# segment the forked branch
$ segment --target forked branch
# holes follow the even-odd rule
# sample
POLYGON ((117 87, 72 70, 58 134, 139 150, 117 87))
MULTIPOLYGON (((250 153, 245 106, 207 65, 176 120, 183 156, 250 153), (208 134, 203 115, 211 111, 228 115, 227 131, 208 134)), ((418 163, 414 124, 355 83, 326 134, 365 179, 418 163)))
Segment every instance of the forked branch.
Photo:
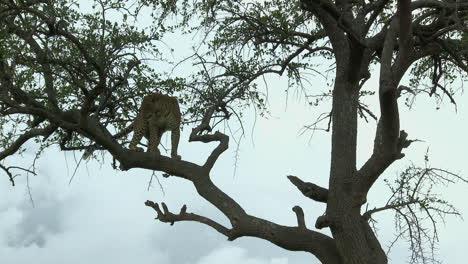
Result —
POLYGON ((54 124, 50 124, 44 128, 35 128, 28 131, 23 134, 16 139, 11 145, 0 152, 0 161, 11 155, 12 155, 17 152, 22 145, 27 141, 32 138, 40 136, 47 137, 53 133, 58 127, 54 124))
POLYGON ((219 157, 224 151, 228 149, 229 137, 221 132, 217 131, 213 134, 201 134, 206 131, 211 132, 211 127, 209 123, 212 117, 216 110, 225 107, 224 101, 219 103, 207 109, 200 124, 197 127, 193 128, 189 138, 189 142, 196 141, 207 143, 215 141, 219 141, 219 145, 215 148, 207 159, 203 167, 209 171, 210 171, 216 162, 219 157))
POLYGON ((145 203, 145 205, 154 209, 158 213, 156 218, 160 221, 166 223, 170 223, 172 226, 175 222, 188 221, 192 221, 201 223, 207 225, 211 227, 225 236, 229 236, 230 229, 227 228, 222 225, 211 219, 197 214, 191 213, 186 212, 187 206, 185 205, 182 206, 179 214, 171 213, 165 203, 161 203, 162 209, 164 210, 161 210, 158 204, 148 200, 145 203))

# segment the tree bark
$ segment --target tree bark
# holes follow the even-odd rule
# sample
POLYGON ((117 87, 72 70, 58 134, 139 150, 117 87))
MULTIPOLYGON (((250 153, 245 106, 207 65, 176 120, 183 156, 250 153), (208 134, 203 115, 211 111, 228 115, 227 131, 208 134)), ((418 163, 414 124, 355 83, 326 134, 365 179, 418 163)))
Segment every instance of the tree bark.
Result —
POLYGON ((353 70, 351 66, 355 64, 349 59, 347 65, 337 65, 337 76, 333 93, 333 109, 332 122, 333 126, 331 163, 328 200, 326 212, 326 218, 321 226, 329 226, 344 263, 355 264, 374 264, 387 263, 386 256, 368 223, 360 214, 360 207, 365 202, 365 198, 356 186, 357 179, 356 166, 357 124, 357 113, 359 101, 359 83, 360 76, 349 76, 349 74, 360 74, 360 72, 353 70))

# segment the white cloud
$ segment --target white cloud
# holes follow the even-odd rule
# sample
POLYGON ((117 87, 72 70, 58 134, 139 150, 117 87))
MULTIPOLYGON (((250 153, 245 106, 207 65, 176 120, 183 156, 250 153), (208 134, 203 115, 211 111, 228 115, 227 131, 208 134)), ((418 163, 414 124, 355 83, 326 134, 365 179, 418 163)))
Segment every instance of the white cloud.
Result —
POLYGON ((247 250, 239 247, 234 247, 225 247, 214 250, 207 255, 203 257, 198 260, 197 264, 216 264, 220 263, 227 264, 237 264, 241 263, 246 264, 288 264, 288 258, 266 258, 252 257, 247 255, 247 250))

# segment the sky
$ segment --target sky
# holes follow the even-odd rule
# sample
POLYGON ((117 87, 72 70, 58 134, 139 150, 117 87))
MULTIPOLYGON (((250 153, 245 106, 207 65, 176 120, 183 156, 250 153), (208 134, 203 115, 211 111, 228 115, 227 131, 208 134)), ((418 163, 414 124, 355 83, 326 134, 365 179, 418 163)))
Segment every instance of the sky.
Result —
MULTIPOLYGON (((152 172, 138 169, 122 172, 111 169, 112 159, 106 154, 102 164, 95 161, 82 162, 70 185, 69 183, 81 153, 63 153, 50 148, 37 163, 38 176, 24 175, 16 178, 16 186, 12 187, 6 175, 0 173, 0 264, 45 263, 52 264, 71 263, 121 263, 210 264, 214 263, 279 264, 320 263, 309 253, 286 251, 268 242, 254 238, 240 238, 231 242, 214 230, 199 223, 178 222, 173 226, 154 220, 155 212, 142 204, 147 200, 166 203, 173 212, 178 212, 185 203, 188 211, 204 215, 223 223, 228 221, 214 207, 199 197, 190 182, 174 177, 164 178, 157 172, 161 188, 155 179, 148 190, 148 185, 152 172)), ((321 132, 301 134, 303 126, 312 123, 319 114, 327 110, 327 106, 309 107, 301 96, 292 90, 287 99, 284 92, 288 84, 274 75, 267 78, 270 84, 268 101, 271 114, 268 118, 256 117, 254 111, 247 111, 244 123, 247 132, 238 149, 232 139, 229 148, 220 158, 213 170, 212 179, 223 190, 241 204, 248 213, 285 225, 298 225, 292 207, 299 204, 304 210, 307 226, 313 230, 316 218, 324 213, 325 207, 303 196, 287 179, 286 175, 295 175, 305 180, 327 187, 330 162, 330 133, 321 132)), ((421 96, 410 111, 400 102, 401 128, 408 132, 409 137, 422 140, 405 151, 406 157, 390 167, 383 176, 390 179, 411 162, 422 166, 424 153, 429 148, 432 166, 449 169, 465 176, 468 170, 466 159, 468 107, 463 104, 468 99, 467 95, 460 95, 457 110, 447 102, 438 111, 430 98, 421 96)), ((464 252, 468 243, 468 225, 458 217, 447 217, 445 223, 439 223, 439 246, 438 255, 445 263, 466 264, 464 252)), ((183 159, 201 164, 216 144, 188 143, 188 129, 184 129, 179 146, 179 153, 183 159)), ((467 218, 468 214, 467 192, 468 184, 455 184, 447 187, 438 186, 437 190, 467 218)), ((371 153, 376 122, 366 123, 360 119, 358 139, 358 161, 360 166, 371 153)), ((392 212, 384 212, 376 216, 379 239, 385 250, 394 236, 392 212)), ((369 207, 382 206, 390 194, 380 178, 368 197, 369 207)), ((407 260, 409 252, 406 243, 399 243, 389 253, 389 263, 402 263, 407 260)), ((29 165, 37 146, 28 142, 26 152, 21 156, 9 158, 6 164, 29 165)), ((367 101, 378 114, 375 96, 367 101)), ((369 80, 368 88, 376 87, 376 79, 369 80)), ((165 136, 162 141, 164 145, 169 145, 169 137, 165 136)), ((316 84, 320 87, 324 80, 317 80, 316 84)))

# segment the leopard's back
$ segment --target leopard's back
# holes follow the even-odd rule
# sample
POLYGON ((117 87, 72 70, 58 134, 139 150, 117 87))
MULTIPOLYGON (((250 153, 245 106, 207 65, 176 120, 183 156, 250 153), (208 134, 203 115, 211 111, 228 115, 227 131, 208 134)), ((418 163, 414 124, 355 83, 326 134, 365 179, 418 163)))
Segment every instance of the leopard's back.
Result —
POLYGON ((177 152, 178 145, 180 134, 181 114, 178 102, 176 97, 169 96, 158 93, 154 93, 144 97, 142 104, 133 125, 134 134, 130 145, 130 149, 138 150, 142 150, 141 148, 137 148, 137 145, 140 141, 142 137, 148 138, 149 142, 148 147, 148 151, 155 152, 159 152, 158 147, 162 134, 167 131, 171 131, 171 137, 172 149, 171 156, 181 159, 177 152))
POLYGON ((160 129, 166 131, 170 131, 179 128, 181 123, 181 114, 178 102, 176 98, 164 95, 164 100, 159 100, 158 104, 159 103, 156 107, 154 115, 151 118, 151 122, 160 129))

